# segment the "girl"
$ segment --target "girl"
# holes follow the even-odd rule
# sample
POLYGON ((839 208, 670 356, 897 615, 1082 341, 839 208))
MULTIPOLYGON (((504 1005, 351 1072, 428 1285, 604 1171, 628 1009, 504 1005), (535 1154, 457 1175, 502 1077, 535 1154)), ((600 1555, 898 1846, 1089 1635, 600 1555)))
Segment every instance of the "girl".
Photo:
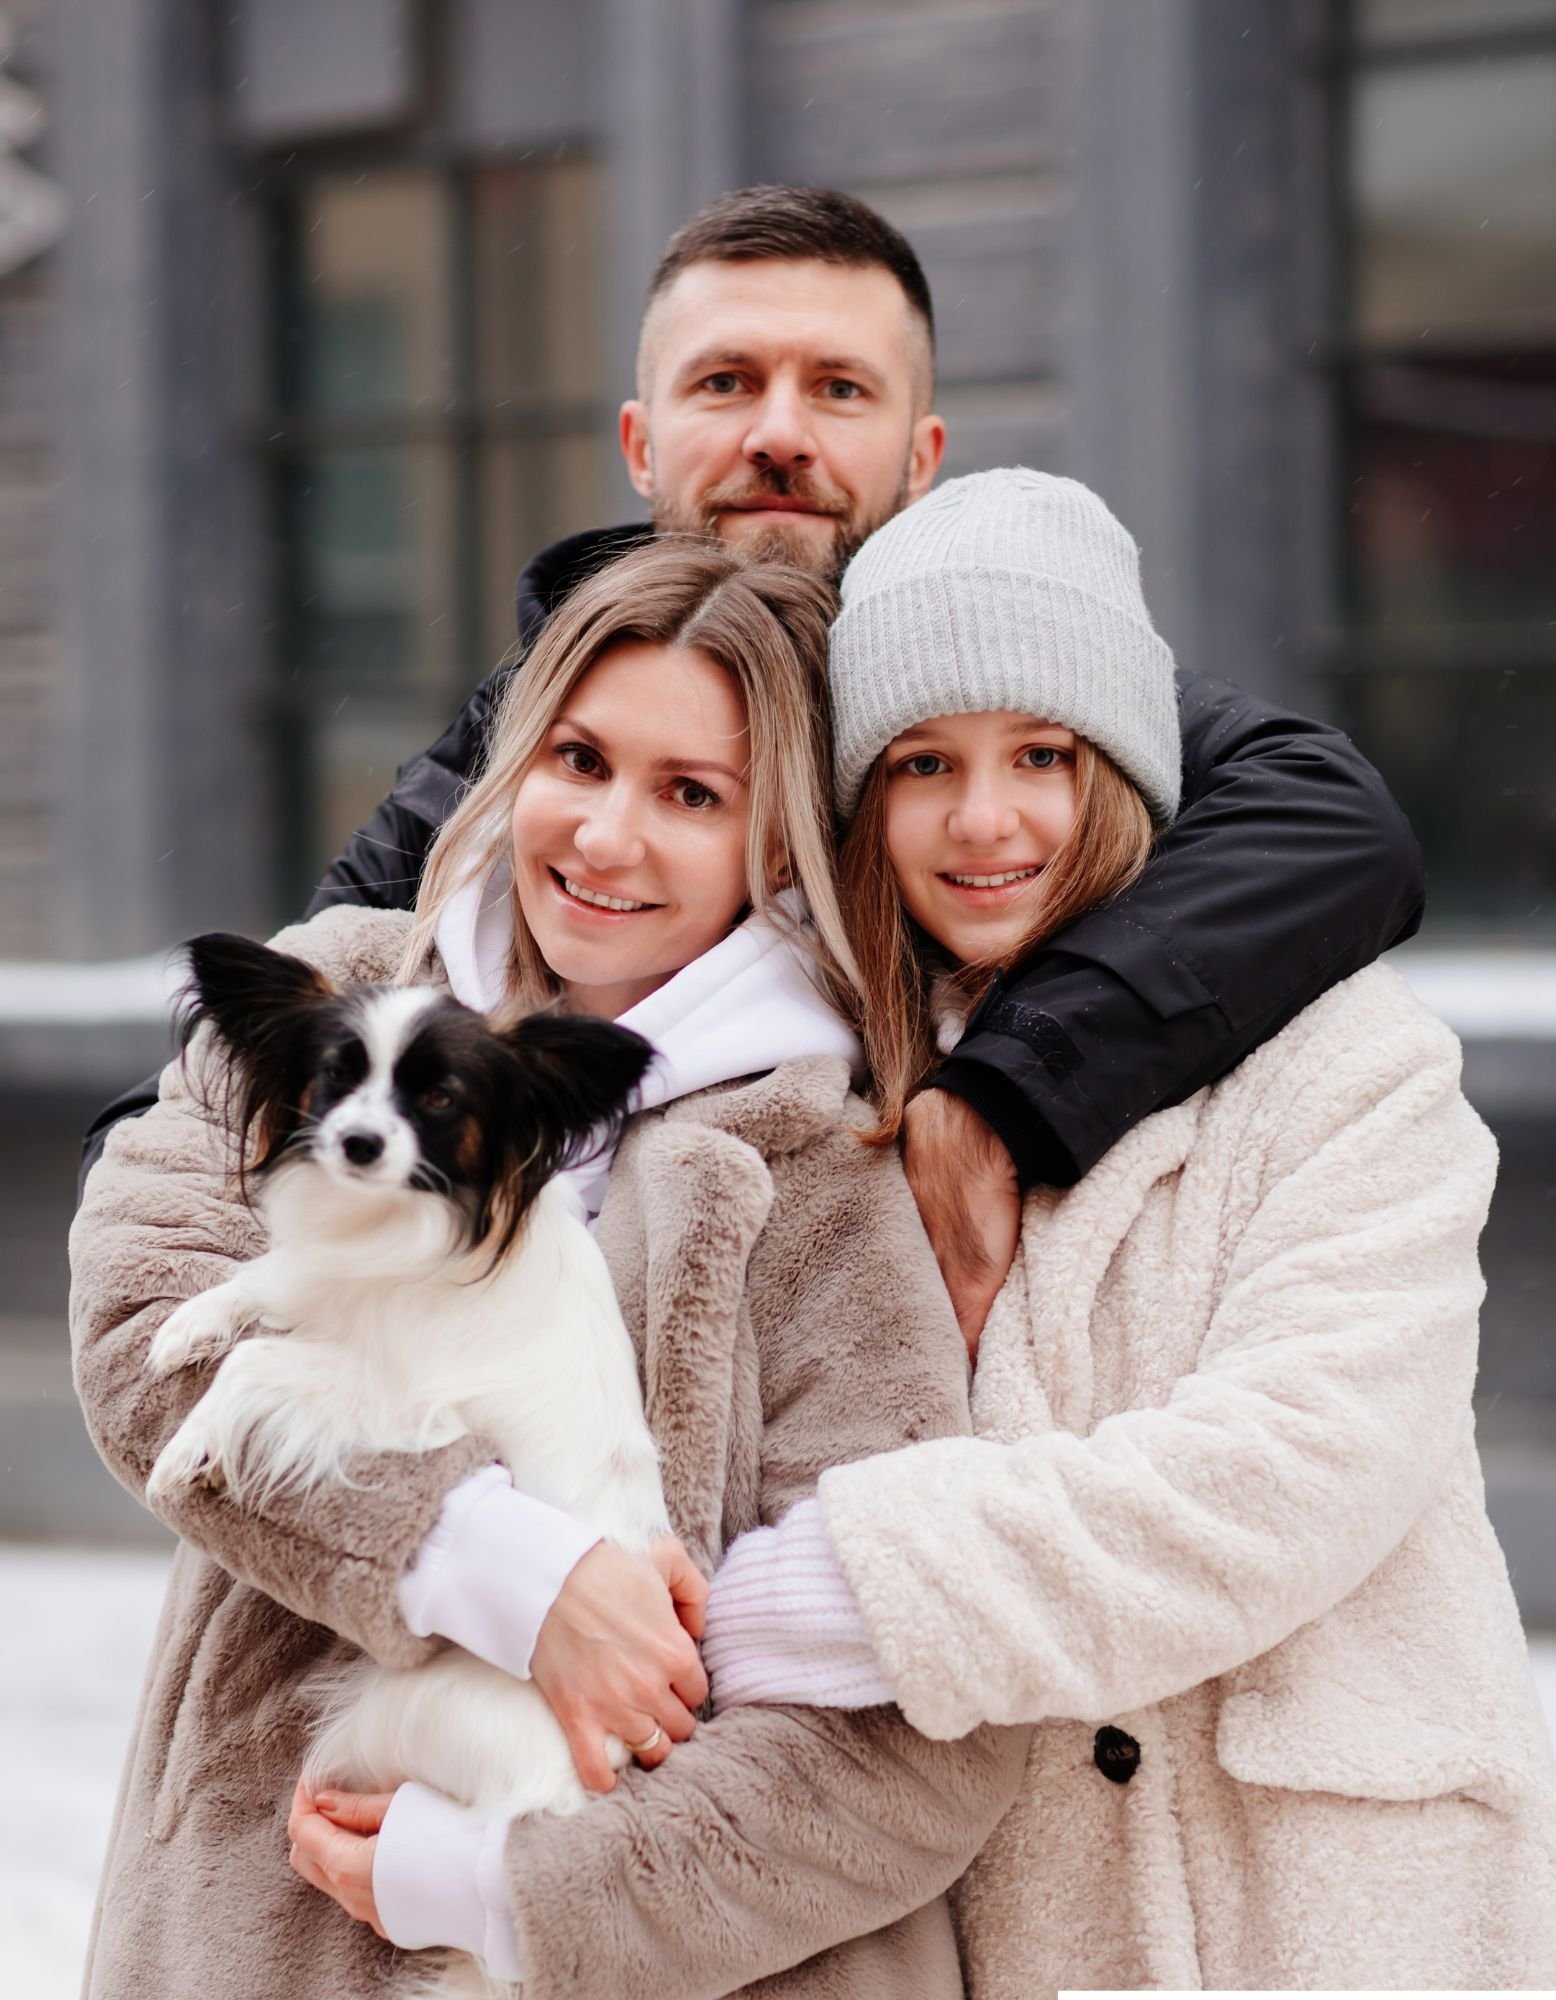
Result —
MULTIPOLYGON (((932 1442, 826 1473, 818 1497, 736 1545, 713 1587, 706 1652, 718 1701, 896 1699, 916 1726, 943 1740, 990 1719, 1036 1722, 1023 1795, 958 1890, 958 1923, 972 1992, 1021 2000, 1060 1988, 1503 1988, 1556 1984, 1556 1788, 1507 1573, 1485 1514, 1470 1414, 1481 1281, 1474 1252, 1494 1179, 1494 1146, 1459 1092, 1457 1043, 1381 966, 1342 983, 1217 1085, 1146 1120, 1072 1190, 1028 1196, 1017 1258, 975 1353, 974 1438, 932 1442)), ((1176 804, 1177 738, 1170 655, 1148 622, 1132 542, 1095 496, 1071 482, 1013 469, 950 483, 876 533, 847 572, 831 662, 846 911, 862 976, 881 1143, 973 1010, 1037 1064, 1075 1064, 1078 1053, 1039 1011, 1002 998, 999 973, 1076 910, 1123 892, 1176 804)))
MULTIPOLYGON (((583 585, 546 630, 508 696, 486 773, 448 824, 418 916, 337 910, 281 939, 338 981, 430 978, 475 1006, 544 999, 625 1019, 659 1047, 657 1095, 584 1195, 637 1341, 673 1520, 697 1563, 710 1569, 726 1536, 779 1516, 831 1461, 966 1427, 964 1362, 953 1317, 895 1159, 856 1142, 866 1110, 848 1095, 853 1038, 823 994, 843 988, 849 963, 830 878, 824 777, 827 586, 714 548, 660 541, 583 585), (796 929, 799 895, 815 914, 813 950, 796 929)), ((1019 1781, 1025 1733, 986 1731, 959 1745, 930 1744, 892 1715, 818 1716, 751 1710, 701 1728, 662 1771, 626 1773, 613 1794, 570 1819, 488 1827, 432 1794, 401 1788, 381 1847, 393 1864, 378 1908, 366 1876, 356 1925, 289 1867, 285 1824, 311 1721, 307 1681, 351 1645, 404 1665, 451 1637, 518 1673, 530 1667, 524 1575, 535 1518, 472 1439, 435 1453, 361 1463, 341 1491, 239 1509, 208 1488, 158 1506, 182 1538, 107 1865, 86 1991, 93 1995, 333 1997, 393 1990, 397 1944, 462 1947, 538 1995, 722 1995, 763 1979, 762 1993, 959 1994, 960 1975, 943 1893, 1006 1809, 1019 1781)), ((73 1319, 80 1394, 100 1450, 134 1492, 202 1384, 195 1370, 154 1382, 142 1367, 149 1338, 170 1307, 257 1250, 258 1225, 232 1192, 230 1138, 175 1064, 155 1112, 115 1130, 75 1225, 73 1319)), ((594 1538, 551 1522, 549 1564, 565 1569, 594 1538)), ((646 1759, 662 1753, 662 1724, 649 1712, 626 1719, 646 1759)))

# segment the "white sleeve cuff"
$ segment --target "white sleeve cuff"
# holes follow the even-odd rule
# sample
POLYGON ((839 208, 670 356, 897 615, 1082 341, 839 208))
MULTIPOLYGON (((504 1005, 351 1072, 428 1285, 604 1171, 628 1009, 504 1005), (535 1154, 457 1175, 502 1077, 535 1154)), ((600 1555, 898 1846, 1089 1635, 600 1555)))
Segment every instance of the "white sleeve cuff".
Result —
POLYGON ((775 1528, 752 1529, 729 1547, 710 1587, 703 1652, 716 1709, 752 1703, 783 1703, 855 1709, 894 1702, 896 1696, 878 1664, 865 1619, 823 1527, 818 1501, 812 1498, 798 1502, 775 1528))
POLYGON ((497 1980, 519 1981, 523 1976, 503 1859, 510 1818, 460 1806, 439 1793, 413 1782, 397 1788, 377 1838, 372 1873, 373 1892, 380 1924, 392 1943, 405 1950, 454 1948, 476 1955, 497 1980))
POLYGON ((410 1630, 419 1636, 440 1635, 518 1679, 527 1678, 538 1633, 568 1575, 583 1555, 601 1539, 597 1531, 559 1509, 515 1491, 504 1467, 492 1464, 450 1490, 437 1519, 399 1585, 399 1604, 410 1630))

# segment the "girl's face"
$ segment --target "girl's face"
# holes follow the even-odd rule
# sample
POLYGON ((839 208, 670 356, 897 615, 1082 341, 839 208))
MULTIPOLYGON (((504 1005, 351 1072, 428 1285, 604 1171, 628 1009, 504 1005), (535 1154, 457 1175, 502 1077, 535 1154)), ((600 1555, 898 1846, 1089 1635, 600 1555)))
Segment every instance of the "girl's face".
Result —
POLYGON ((518 905, 541 954, 577 1010, 612 1019, 622 1014, 723 938, 739 920, 749 899, 746 864, 748 729, 743 704, 727 673, 703 652, 625 640, 607 650, 573 688, 519 786, 512 815, 513 867, 518 905))
POLYGON ((1005 711, 939 717, 898 735, 886 752, 885 844, 904 906, 920 926, 959 963, 995 958, 1018 945, 1033 926, 1042 870, 1070 833, 1075 817, 1075 736, 1071 730, 1005 711))

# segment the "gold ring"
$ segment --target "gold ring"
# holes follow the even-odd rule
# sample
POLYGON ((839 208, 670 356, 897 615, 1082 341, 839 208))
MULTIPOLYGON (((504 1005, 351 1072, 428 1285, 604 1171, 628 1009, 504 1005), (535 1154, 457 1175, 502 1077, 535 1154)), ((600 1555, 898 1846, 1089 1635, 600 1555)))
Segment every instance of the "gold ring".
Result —
POLYGON ((649 1738, 640 1743, 628 1743, 626 1747, 635 1757, 646 1754, 658 1747, 664 1736, 663 1727, 656 1724, 649 1738))

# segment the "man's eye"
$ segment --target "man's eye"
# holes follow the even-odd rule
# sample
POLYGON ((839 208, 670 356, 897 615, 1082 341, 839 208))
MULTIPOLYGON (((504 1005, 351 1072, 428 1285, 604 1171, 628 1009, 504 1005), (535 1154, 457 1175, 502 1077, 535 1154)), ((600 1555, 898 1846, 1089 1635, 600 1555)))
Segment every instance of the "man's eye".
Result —
POLYGON ((704 379, 702 386, 716 395, 732 394, 740 387, 740 378, 731 371, 720 371, 704 379))
POLYGON ((844 379, 833 379, 826 384, 825 394, 831 400, 856 400, 864 393, 860 384, 844 379))
POLYGON ((579 775, 596 775, 601 768, 601 761, 598 753, 589 746, 580 744, 567 744, 558 747, 556 754, 567 769, 579 775))

